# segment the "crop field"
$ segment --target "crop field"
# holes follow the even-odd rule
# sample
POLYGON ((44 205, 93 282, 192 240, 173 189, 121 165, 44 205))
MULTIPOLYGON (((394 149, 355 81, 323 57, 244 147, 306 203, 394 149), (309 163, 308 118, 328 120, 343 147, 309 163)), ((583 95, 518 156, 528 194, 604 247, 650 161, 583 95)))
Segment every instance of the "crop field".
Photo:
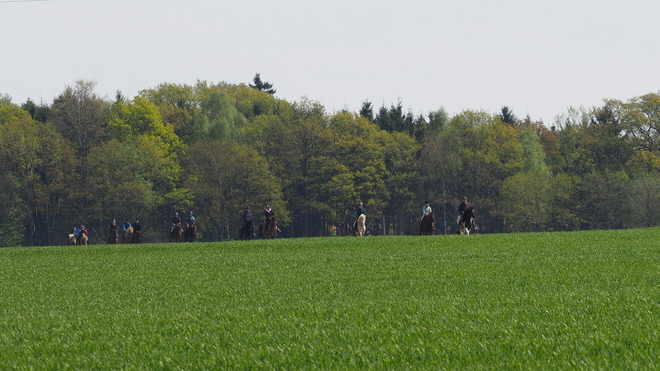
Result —
POLYGON ((95 245, 84 247, 0 248, 0 369, 465 369, 660 369, 660 228, 638 230, 496 235, 288 239, 262 241, 181 244, 95 245))

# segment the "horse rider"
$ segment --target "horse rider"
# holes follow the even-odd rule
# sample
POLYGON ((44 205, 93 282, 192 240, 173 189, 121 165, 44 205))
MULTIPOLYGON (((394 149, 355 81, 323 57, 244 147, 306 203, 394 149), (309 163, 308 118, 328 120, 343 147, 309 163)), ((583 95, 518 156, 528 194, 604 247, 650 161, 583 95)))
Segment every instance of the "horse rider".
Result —
POLYGON ((125 223, 123 223, 122 228, 123 232, 126 232, 128 228, 130 228, 132 226, 130 222, 129 223, 129 219, 126 219, 125 223))
POLYGON ((265 212, 264 211, 265 218, 264 227, 267 228, 275 216, 275 212, 274 211, 270 206, 271 205, 266 205, 265 212))
POLYGON ((134 233, 135 232, 140 232, 142 228, 142 226, 139 220, 136 218, 133 224, 134 233))
POLYGON ((243 215, 243 223, 252 223, 251 211, 249 206, 246 206, 243 215))
POLYGON ((75 233, 76 243, 79 244, 81 243, 82 236, 83 234, 88 235, 87 231, 84 226, 85 225, 80 225, 80 227, 75 230, 75 233))
MULTIPOLYGON (((463 197, 461 202, 458 207, 458 212, 459 214, 457 218, 457 223, 460 227, 460 222, 463 215, 467 209, 470 205, 468 201, 467 197, 463 197)), ((461 232, 457 230, 459 233, 461 232)))
POLYGON ((362 202, 361 201, 356 209, 356 221, 355 221, 353 226, 353 230, 356 230, 357 228, 357 220, 361 215, 365 215, 365 217, 367 213, 362 202))
MULTIPOLYGON (((430 217, 430 213, 432 212, 432 209, 430 205, 429 201, 425 201, 424 205, 422 208, 423 215, 422 216, 420 220, 420 229, 421 229, 424 218, 429 217, 430 217)), ((435 232, 435 227, 433 229, 435 232)))
POLYGON ((196 219, 193 215, 193 213, 194 212, 190 211, 188 216, 186 218, 186 223, 189 228, 193 226, 195 223, 196 219))
POLYGON ((170 233, 172 233, 177 226, 181 224, 181 219, 178 212, 175 212, 172 220, 172 224, 170 233))
MULTIPOLYGON (((266 219, 264 222, 264 227, 267 228, 270 224, 271 220, 275 219, 275 210, 271 209, 270 205, 266 205, 266 209, 264 212, 264 217, 265 215, 266 219)), ((278 233, 282 232, 278 226, 277 229, 277 233, 278 233)))
POLYGON ((141 233, 142 226, 139 220, 136 218, 133 224, 133 228, 134 232, 133 235, 131 243, 132 242, 137 241, 141 241, 141 237, 142 231, 141 233))
POLYGON ((118 230, 118 226, 115 219, 114 218, 109 228, 110 230, 110 234, 109 241, 113 241, 111 240, 116 236, 118 237, 119 235, 118 230))

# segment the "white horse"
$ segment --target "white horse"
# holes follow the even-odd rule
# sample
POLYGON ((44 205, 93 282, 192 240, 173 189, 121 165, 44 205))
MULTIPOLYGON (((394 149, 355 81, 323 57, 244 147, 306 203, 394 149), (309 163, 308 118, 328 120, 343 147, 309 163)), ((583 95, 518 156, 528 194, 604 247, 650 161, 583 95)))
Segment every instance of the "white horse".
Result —
POLYGON ((366 215, 363 214, 358 217, 357 222, 357 226, 355 232, 355 236, 361 237, 365 235, 366 231, 366 215))

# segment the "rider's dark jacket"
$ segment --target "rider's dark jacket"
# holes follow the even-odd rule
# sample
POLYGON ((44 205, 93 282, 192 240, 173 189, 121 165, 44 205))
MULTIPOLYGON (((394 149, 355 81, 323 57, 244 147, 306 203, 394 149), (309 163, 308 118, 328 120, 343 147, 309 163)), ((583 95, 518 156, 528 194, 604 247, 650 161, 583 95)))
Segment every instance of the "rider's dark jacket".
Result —
POLYGON ((464 204, 462 201, 458 208, 459 215, 463 215, 464 211, 470 206, 469 202, 465 202, 464 204))

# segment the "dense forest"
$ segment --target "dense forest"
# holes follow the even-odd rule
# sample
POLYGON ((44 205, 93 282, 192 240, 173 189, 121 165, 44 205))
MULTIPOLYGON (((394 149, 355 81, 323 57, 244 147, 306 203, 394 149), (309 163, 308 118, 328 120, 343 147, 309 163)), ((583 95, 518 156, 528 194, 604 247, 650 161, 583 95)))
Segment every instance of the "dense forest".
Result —
POLYGON ((438 218, 438 233, 454 233, 458 202, 465 195, 475 207, 479 233, 629 228, 654 226, 660 222, 660 94, 647 94, 624 101, 605 100, 601 106, 569 110, 548 124, 518 117, 505 105, 499 113, 465 111, 451 117, 442 109, 420 116, 404 110, 401 102, 377 108, 365 100, 359 112, 340 111, 329 114, 321 103, 304 99, 293 103, 276 97, 274 88, 257 74, 253 84, 208 83, 200 80, 194 85, 163 84, 143 91, 130 100, 119 92, 112 99, 95 94, 95 82, 81 80, 66 88, 51 104, 33 102, 13 103, 9 95, 0 96, 0 185, 4 191, 0 201, 0 246, 63 244, 72 228, 83 224, 89 229, 91 242, 105 242, 111 220, 140 219, 144 227, 145 242, 164 242, 173 213, 195 212, 203 241, 237 239, 243 209, 249 204, 260 222, 265 204, 270 204, 277 213, 284 237, 344 235, 354 219, 356 204, 364 202, 368 215, 367 225, 370 234, 416 234, 423 201, 429 200, 438 218))

